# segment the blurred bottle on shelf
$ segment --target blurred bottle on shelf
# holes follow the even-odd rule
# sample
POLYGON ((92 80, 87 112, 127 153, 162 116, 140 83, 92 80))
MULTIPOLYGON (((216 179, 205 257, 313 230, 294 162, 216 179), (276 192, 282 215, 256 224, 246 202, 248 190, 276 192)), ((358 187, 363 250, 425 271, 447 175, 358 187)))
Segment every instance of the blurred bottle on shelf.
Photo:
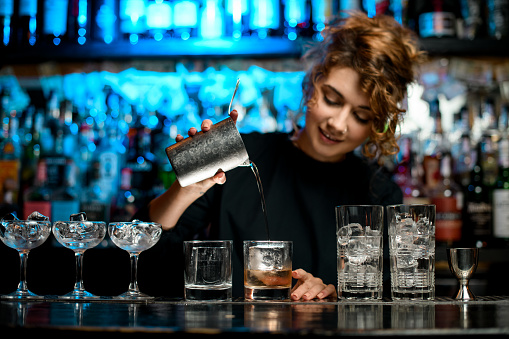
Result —
POLYGON ((199 26, 198 33, 199 38, 206 39, 218 39, 224 36, 225 31, 224 18, 224 11, 219 2, 219 0, 203 0, 203 4, 200 13, 200 22, 199 26))
POLYGON ((400 23, 402 23, 403 8, 406 2, 401 0, 375 0, 373 1, 363 1, 363 7, 369 17, 373 17, 376 15, 387 15, 392 16, 400 23))
POLYGON ((408 10, 410 18, 408 23, 410 28, 414 30, 423 38, 427 38, 456 37, 457 29, 457 21, 461 16, 459 2, 455 0, 417 0, 408 2, 408 10))
POLYGON ((144 127, 135 128, 131 128, 130 133, 130 142, 129 153, 126 167, 132 170, 132 187, 144 192, 147 197, 151 196, 155 181, 157 177, 157 166, 155 157, 151 150, 151 129, 144 127))
POLYGON ((71 215, 80 212, 79 192, 76 186, 76 179, 77 175, 76 171, 76 167, 74 163, 71 159, 65 159, 65 161, 63 177, 59 184, 55 186, 51 189, 51 214, 53 221, 69 221, 71 215))
POLYGON ((487 11, 488 15, 487 19, 488 27, 488 35, 493 38, 500 40, 509 37, 509 0, 487 0, 487 11))
POLYGON ((105 195, 107 200, 111 200, 116 194, 119 186, 120 174, 120 170, 123 166, 125 161, 125 149, 119 136, 120 131, 118 126, 120 103, 119 95, 112 90, 110 86, 106 86, 104 89, 106 109, 104 117, 105 120, 98 124, 98 143, 97 147, 94 151, 92 161, 99 164, 99 171, 97 180, 97 184, 100 186, 101 192, 105 195))
POLYGON ((100 186, 101 190, 109 199, 116 194, 119 184, 120 171, 122 164, 122 154, 120 154, 116 144, 117 140, 116 136, 117 131, 109 127, 107 131, 103 130, 100 133, 100 143, 95 152, 94 160, 99 166, 99 171, 97 180, 97 184, 100 186))
POLYGON ((103 191, 100 182, 100 178, 101 164, 94 160, 90 165, 85 177, 85 185, 81 191, 80 196, 80 211, 85 212, 89 220, 110 222, 110 210, 111 206, 110 197, 107 193, 103 191))
POLYGON ((479 142, 476 147, 476 157, 475 164, 470 174, 470 180, 464 192, 463 213, 463 237, 462 241, 466 247, 487 247, 492 235, 492 209, 491 188, 485 184, 482 156, 483 152, 483 143, 479 142))
POLYGON ((143 206, 144 201, 140 192, 140 191, 132 186, 132 176, 133 172, 131 168, 123 168, 121 171, 121 178, 120 189, 113 199, 111 207, 111 221, 115 222, 130 221, 139 208, 143 206))
POLYGON ((445 244, 450 247, 459 243, 462 238, 462 209, 463 197, 460 186, 454 180, 452 173, 452 159, 450 153, 446 153, 442 156, 440 167, 441 179, 436 187, 430 193, 431 199, 431 203, 436 205, 436 224, 435 237, 437 242, 445 244))
POLYGON ((67 30, 68 8, 68 0, 44 0, 42 29, 42 34, 47 44, 56 46, 60 45, 65 37, 67 30))
POLYGON ((34 184, 37 166, 40 156, 40 131, 42 127, 44 117, 42 112, 37 112, 34 106, 30 105, 24 113, 24 130, 20 136, 23 140, 22 147, 21 172, 21 183, 20 188, 22 192, 29 187, 34 184))
POLYGON ((154 40, 159 41, 165 39, 169 39, 171 36, 170 31, 172 27, 172 20, 173 16, 172 12, 172 8, 168 0, 156 0, 154 1, 150 1, 147 5, 147 12, 146 17, 147 27, 149 34, 154 40))
POLYGON ((225 0, 225 15, 226 13, 225 22, 225 35, 230 36, 235 40, 239 40, 243 35, 248 33, 248 21, 249 5, 247 0, 225 0))
POLYGON ((420 156, 416 153, 412 152, 411 158, 410 175, 410 179, 405 187, 404 192, 403 200, 405 204, 430 204, 430 198, 427 192, 423 183, 423 178, 424 172, 422 164, 422 156, 420 156))
POLYGON ((322 41, 323 39, 321 32, 325 27, 326 24, 333 18, 337 11, 334 1, 330 0, 311 0, 311 14, 312 28, 314 32, 312 38, 316 41, 322 41))
POLYGON ((118 32, 117 25, 118 15, 118 3, 114 0, 96 0, 92 2, 91 10, 92 18, 91 33, 94 40, 110 44, 118 39, 118 32))
POLYGON ((270 35, 270 31, 280 29, 280 5, 278 0, 260 0, 255 2, 251 2, 250 15, 249 26, 252 31, 258 38, 263 39, 270 35))
POLYGON ((462 17, 462 21, 458 33, 458 38, 467 39, 471 39, 479 38, 485 36, 486 32, 486 20, 485 7, 482 0, 464 0, 460 2, 460 8, 462 17))
POLYGON ((199 4, 197 0, 177 0, 173 2, 173 21, 174 32, 175 36, 183 40, 187 40, 191 37, 196 37, 197 33, 199 18, 199 4))
POLYGON ((457 183, 463 187, 465 187, 469 184, 471 171, 473 168, 475 156, 473 149, 472 151, 471 140, 469 134, 464 133, 460 138, 458 144, 458 148, 457 152, 454 157, 454 176, 457 183))
POLYGON ((13 29, 12 25, 14 10, 14 0, 0 0, 0 34, 1 46, 7 46, 11 45, 12 39, 13 29))
POLYGON ((305 0, 283 0, 284 6, 284 23, 285 27, 284 32, 285 36, 290 40, 295 40, 304 33, 306 32, 307 28, 309 28, 310 10, 305 0))
POLYGON ((493 134, 486 130, 486 134, 482 137, 481 141, 483 146, 482 163, 483 168, 484 172, 484 182, 486 186, 491 187, 494 185, 497 178, 498 172, 497 148, 498 144, 496 141, 499 137, 498 134, 493 134))
POLYGON ((423 163, 424 177, 424 185, 428 195, 436 188, 439 183, 440 177, 440 165, 444 150, 448 150, 447 140, 443 133, 441 112, 438 99, 437 99, 430 102, 429 107, 430 117, 432 117, 434 123, 433 130, 430 136, 425 140, 423 145, 424 149, 423 163))
POLYGON ((143 0, 120 0, 119 7, 120 31, 125 41, 129 41, 132 44, 136 44, 139 40, 147 37, 148 30, 147 29, 146 2, 143 0))
POLYGON ((2 106, 0 109, 2 112, 2 139, 0 139, 0 215, 2 216, 8 213, 15 212, 20 215, 19 203, 21 160, 21 146, 19 140, 19 136, 17 132, 18 128, 19 120, 14 111, 10 112, 9 95, 5 93, 2 98, 2 106))
POLYGON ((412 144, 413 142, 411 136, 406 136, 401 138, 399 142, 400 150, 396 157, 396 164, 395 169, 393 175, 393 180, 401 187, 406 186, 410 178, 411 159, 412 153, 412 144))
POLYGON ((69 220, 70 215, 80 212, 80 208, 78 196, 78 190, 76 186, 76 177, 77 179, 76 167, 72 159, 66 158, 62 154, 54 153, 53 155, 45 158, 46 163, 48 167, 48 181, 50 185, 51 194, 50 198, 51 202, 51 213, 53 221, 62 220, 60 221, 65 221, 69 220))
POLYGON ((17 11, 18 15, 16 19, 16 35, 17 45, 23 47, 32 46, 36 45, 37 37, 38 5, 36 0, 21 0, 16 2, 18 7, 17 11))
POLYGON ((509 139, 505 135, 499 142, 498 156, 499 170, 498 175, 494 185, 493 196, 493 236, 498 239, 502 239, 509 240, 509 139))
POLYGON ((79 44, 80 45, 84 45, 87 41, 90 35, 90 20, 89 20, 91 4, 92 0, 71 0, 69 3, 68 26, 67 31, 67 35, 70 42, 79 44))
POLYGON ((37 211, 46 216, 52 221, 53 221, 51 213, 51 191, 47 184, 47 169, 45 159, 40 159, 37 164, 36 175, 35 180, 33 185, 29 187, 24 191, 23 206, 23 218, 26 219, 32 212, 37 211))
POLYGON ((358 11, 364 10, 363 5, 362 6, 363 1, 359 0, 343 0, 339 1, 339 8, 340 16, 346 16, 348 11, 355 11, 360 10, 358 11))
POLYGON ((430 200, 425 189, 423 182, 423 173, 422 162, 419 158, 417 153, 413 149, 413 139, 410 137, 401 138, 401 144, 398 159, 393 176, 394 181, 396 182, 401 189, 403 194, 403 203, 408 204, 426 204, 430 203, 430 200))

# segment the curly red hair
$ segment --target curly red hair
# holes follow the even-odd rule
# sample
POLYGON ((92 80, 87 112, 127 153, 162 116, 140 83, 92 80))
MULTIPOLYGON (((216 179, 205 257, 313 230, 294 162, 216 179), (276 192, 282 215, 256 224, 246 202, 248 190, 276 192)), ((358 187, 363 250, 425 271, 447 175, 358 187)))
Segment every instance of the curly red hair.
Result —
POLYGON ((420 64, 424 59, 425 54, 419 49, 417 37, 414 32, 402 26, 390 16, 381 15, 370 18, 361 12, 350 12, 347 17, 337 19, 327 26, 322 34, 324 38, 323 43, 313 46, 303 57, 304 61, 312 62, 303 82, 303 99, 306 105, 313 104, 317 99, 315 95, 315 88, 319 82, 328 76, 334 67, 350 67, 360 75, 361 89, 368 95, 370 106, 375 116, 372 130, 369 139, 364 145, 362 151, 365 156, 373 158, 377 155, 395 155, 399 150, 395 133, 405 111, 400 106, 407 94, 407 88, 416 78, 416 65, 420 64))

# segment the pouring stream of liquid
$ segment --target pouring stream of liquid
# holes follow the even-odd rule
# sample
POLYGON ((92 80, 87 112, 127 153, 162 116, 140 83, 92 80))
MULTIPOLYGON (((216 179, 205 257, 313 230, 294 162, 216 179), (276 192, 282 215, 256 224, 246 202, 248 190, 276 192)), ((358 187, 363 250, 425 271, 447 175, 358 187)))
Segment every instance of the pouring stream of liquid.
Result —
MULTIPOLYGON (((246 165, 250 166, 252 170, 255 177, 260 195, 262 211, 264 216, 265 226, 266 230, 267 240, 270 240, 270 236, 269 231, 267 215, 266 206, 261 179, 258 170, 256 166, 253 162, 248 160, 242 166, 246 165)), ((239 86, 240 79, 237 79, 236 85, 229 105, 228 110, 228 114, 230 114, 232 104, 239 86)))
POLYGON ((266 206, 261 179, 257 168, 255 164, 251 161, 250 162, 250 166, 255 176, 256 181, 257 181, 258 188, 260 195, 261 201, 262 211, 264 215, 265 226, 266 230, 267 240, 270 240, 270 237, 268 223, 267 215, 266 206))

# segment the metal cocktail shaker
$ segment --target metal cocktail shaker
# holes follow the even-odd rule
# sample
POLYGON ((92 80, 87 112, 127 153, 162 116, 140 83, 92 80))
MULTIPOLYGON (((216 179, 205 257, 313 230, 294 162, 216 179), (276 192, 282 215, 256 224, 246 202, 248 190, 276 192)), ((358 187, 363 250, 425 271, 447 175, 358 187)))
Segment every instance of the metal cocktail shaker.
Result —
POLYGON ((242 139, 232 118, 229 117, 211 126, 210 130, 205 132, 201 131, 192 136, 170 146, 165 149, 171 165, 181 186, 184 187, 211 177, 215 175, 220 169, 225 172, 239 166, 250 166, 249 158, 242 139))

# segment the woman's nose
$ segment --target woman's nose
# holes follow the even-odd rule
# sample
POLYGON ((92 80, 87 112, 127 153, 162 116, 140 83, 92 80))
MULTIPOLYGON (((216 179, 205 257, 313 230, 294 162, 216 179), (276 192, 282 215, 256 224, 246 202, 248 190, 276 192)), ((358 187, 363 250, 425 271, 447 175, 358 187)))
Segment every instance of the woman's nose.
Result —
POLYGON ((328 124, 331 128, 332 129, 331 133, 335 131, 340 134, 346 132, 348 128, 348 123, 349 109, 345 107, 343 107, 341 111, 338 113, 332 116, 328 119, 328 124))

